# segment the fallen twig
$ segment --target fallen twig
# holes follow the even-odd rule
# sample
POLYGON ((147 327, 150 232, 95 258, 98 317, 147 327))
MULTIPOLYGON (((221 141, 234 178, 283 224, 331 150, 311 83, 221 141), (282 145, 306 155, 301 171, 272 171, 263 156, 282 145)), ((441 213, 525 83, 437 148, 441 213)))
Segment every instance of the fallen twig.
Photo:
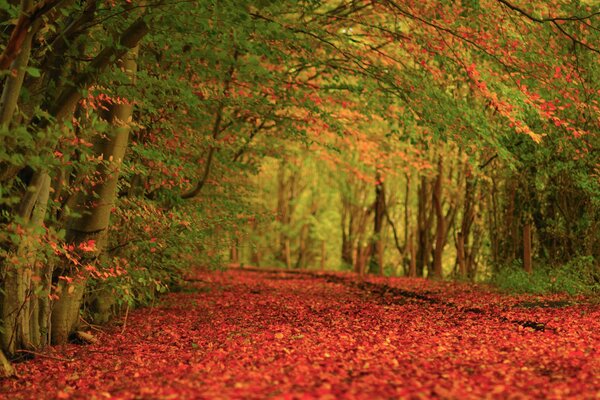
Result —
POLYGON ((123 334, 126 328, 127 324, 128 315, 130 306, 128 302, 125 314, 124 319, 123 325, 120 333, 123 334))
POLYGON ((71 359, 55 356, 50 355, 33 351, 27 350, 16 350, 16 352, 21 353, 31 354, 36 356, 39 357, 51 359, 61 361, 70 362, 74 362, 75 360, 76 359, 71 359))
POLYGON ((80 317, 80 320, 87 326, 91 329, 102 333, 105 333, 105 331, 99 328, 99 326, 92 324, 88 322, 82 317, 80 317))

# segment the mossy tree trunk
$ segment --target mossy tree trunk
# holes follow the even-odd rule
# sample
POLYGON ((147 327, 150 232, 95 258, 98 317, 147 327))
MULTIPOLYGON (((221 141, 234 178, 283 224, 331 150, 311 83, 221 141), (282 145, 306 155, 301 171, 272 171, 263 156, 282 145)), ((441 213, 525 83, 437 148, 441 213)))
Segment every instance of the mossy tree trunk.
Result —
POLYGON ((37 247, 44 228, 43 224, 49 195, 50 177, 46 174, 38 175, 34 183, 36 190, 25 195, 19 213, 20 220, 24 227, 21 240, 16 247, 3 262, 3 292, 1 304, 1 314, 3 325, 3 330, 0 336, 3 350, 9 355, 14 355, 19 348, 32 349, 45 344, 43 333, 40 323, 47 320, 48 314, 42 303, 46 302, 51 288, 45 285, 39 267, 36 262, 37 256, 37 247), (42 279, 32 279, 33 277, 42 279))

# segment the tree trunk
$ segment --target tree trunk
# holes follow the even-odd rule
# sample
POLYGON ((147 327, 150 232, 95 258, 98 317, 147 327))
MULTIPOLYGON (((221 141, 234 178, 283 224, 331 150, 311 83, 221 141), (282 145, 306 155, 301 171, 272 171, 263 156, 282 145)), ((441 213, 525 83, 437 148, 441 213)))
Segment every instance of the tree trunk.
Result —
POLYGON ((355 253, 356 230, 356 219, 355 206, 353 205, 351 200, 352 194, 346 194, 342 193, 342 208, 341 212, 342 216, 341 221, 342 236, 341 257, 343 263, 352 268, 355 264, 354 252, 355 253))
MULTIPOLYGON (((22 87, 31 52, 31 47, 32 41, 40 26, 41 20, 37 20, 25 35, 19 50, 18 54, 10 66, 10 69, 13 73, 8 74, 2 90, 2 94, 0 98, 0 129, 5 129, 9 127, 16 110, 22 87)), ((6 163, 0 163, 0 182, 7 180, 14 176, 19 171, 20 167, 6 163)), ((24 14, 33 7, 33 0, 23 0, 21 3, 21 13, 24 14)), ((3 145, 8 148, 15 144, 13 138, 4 138, 5 142, 3 145)))
POLYGON ((371 245, 366 245, 359 243, 357 246, 355 261, 354 271, 361 276, 365 274, 367 267, 367 261, 369 260, 371 245))
POLYGON ((458 268, 458 273, 459 277, 463 279, 467 277, 467 271, 465 251, 465 240, 463 232, 460 230, 457 234, 456 243, 457 258, 458 268))
POLYGON ((323 240, 321 242, 321 248, 320 267, 321 271, 325 271, 326 261, 326 256, 327 258, 326 251, 326 242, 327 241, 323 240))
POLYGON ((306 261, 308 249, 307 242, 308 244, 309 224, 305 223, 302 227, 299 236, 298 254, 296 263, 295 264, 295 269, 306 269, 306 261))
POLYGON ((6 357, 3 351, 1 349, 0 351, 0 378, 4 378, 11 377, 16 375, 16 372, 14 368, 6 357))
POLYGON ((443 162, 441 155, 438 161, 438 174, 434 184, 433 195, 433 202, 436 218, 436 226, 435 245, 433 259, 433 279, 442 279, 443 277, 442 263, 443 251, 446 235, 446 222, 442 206, 442 198, 443 162))
POLYGON ((287 269, 291 269, 291 246, 290 239, 286 237, 284 240, 284 261, 287 269))
MULTIPOLYGON (((50 177, 45 174, 36 174, 32 183, 35 189, 24 196, 19 212, 19 216, 25 225, 25 233, 13 254, 3 260, 3 291, 1 307, 3 327, 3 331, 1 335, 2 348, 10 355, 14 355, 17 349, 32 348, 41 344, 41 339, 39 327, 37 323, 38 311, 36 294, 39 290, 38 285, 31 278, 35 267, 37 244, 43 225, 49 193, 50 177), (32 332, 31 328, 37 329, 32 332)), ((41 301, 46 301, 50 293, 50 288, 43 286, 43 291, 39 293, 41 301)))
POLYGON ((279 250, 278 259, 285 264, 288 269, 290 268, 290 261, 288 256, 289 250, 289 242, 286 231, 289 227, 287 226, 288 222, 288 209, 285 176, 285 161, 281 160, 279 164, 277 176, 278 191, 277 194, 277 215, 276 217, 280 224, 279 241, 279 250))
POLYGON ((235 264, 239 264, 239 240, 237 236, 236 236, 232 242, 231 244, 230 255, 230 263, 235 264))
POLYGON ((417 236, 415 233, 411 233, 408 238, 409 244, 408 242, 410 256, 409 277, 417 277, 417 246, 415 242, 417 236))
MULTIPOLYGON (((31 345, 35 348, 43 347, 49 343, 48 338, 48 325, 50 317, 49 298, 51 291, 52 264, 46 261, 42 267, 36 260, 36 256, 37 246, 35 242, 29 252, 30 256, 28 257, 32 266, 33 276, 39 278, 39 283, 32 286, 32 292, 30 296, 30 315, 29 319, 30 327, 30 337, 31 345)), ((43 181, 37 204, 33 212, 31 223, 35 229, 43 229, 44 222, 46 214, 50 190, 50 177, 46 175, 46 179, 43 181)))
POLYGON ((376 177, 377 183, 375 187, 375 201, 373 207, 374 211, 373 228, 373 235, 371 243, 369 266, 369 273, 383 275, 383 240, 382 236, 383 232, 383 223, 386 211, 385 194, 385 187, 379 172, 376 177))
MULTIPOLYGON (((20 95, 25 74, 25 70, 29 62, 32 41, 39 28, 40 19, 28 30, 21 46, 18 55, 12 64, 10 68, 14 73, 7 76, 0 101, 0 126, 7 127, 11 120, 17 107, 17 103, 20 95)), ((33 4, 33 0, 23 0, 21 4, 21 12, 23 13, 30 9, 33 4)))
MULTIPOLYGON (((133 111, 133 100, 111 105, 106 113, 105 118, 112 126, 112 134, 96 142, 96 153, 108 162, 99 167, 98 174, 100 180, 98 184, 94 186, 90 194, 80 196, 76 210, 81 218, 71 218, 67 224, 66 240, 77 248, 79 244, 95 241, 96 249, 92 256, 86 258, 85 262, 97 262, 106 245, 110 216, 115 204, 119 174, 128 143, 133 111)), ((75 277, 71 283, 67 280, 60 280, 58 284, 59 299, 53 304, 51 338, 53 343, 57 344, 66 342, 70 333, 74 330, 78 321, 79 312, 87 280, 84 271, 79 271, 79 278, 72 267, 64 267, 58 272, 63 275, 75 277)), ((138 46, 127 52, 117 64, 128 76, 133 85, 137 68, 137 62, 138 46)))
POLYGON ((341 256, 342 262, 350 266, 354 265, 353 254, 353 246, 352 227, 351 229, 352 221, 352 217, 348 210, 347 215, 342 215, 342 241, 341 256))
POLYGON ((523 266, 525 271, 529 274, 533 273, 532 258, 531 231, 531 222, 528 218, 523 227, 523 266))
POLYGON ((431 228, 434 213, 431 206, 430 183, 427 177, 423 176, 419 185, 418 192, 418 204, 417 227, 417 238, 418 242, 417 251, 417 276, 423 277, 425 270, 430 271, 430 263, 431 251, 433 244, 431 234, 431 228))

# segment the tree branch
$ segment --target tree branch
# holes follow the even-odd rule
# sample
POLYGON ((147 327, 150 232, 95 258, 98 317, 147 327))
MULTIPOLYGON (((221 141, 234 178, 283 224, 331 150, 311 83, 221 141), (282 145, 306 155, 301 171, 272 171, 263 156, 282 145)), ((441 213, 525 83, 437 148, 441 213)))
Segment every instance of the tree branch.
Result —
MULTIPOLYGON (((216 145, 213 143, 210 145, 203 173, 193 189, 180 195, 182 199, 189 199, 198 195, 207 181, 216 149, 216 145)), ((212 137, 213 141, 217 139, 218 135, 222 132, 221 128, 225 103, 223 98, 219 103, 219 105, 212 131, 212 137)), ((235 71, 235 63, 239 56, 238 48, 235 48, 233 58, 234 62, 230 66, 227 77, 224 83, 224 87, 222 93, 224 98, 228 95, 235 71)))
POLYGON ((591 46, 577 38, 565 30, 559 23, 562 21, 577 21, 582 22, 595 16, 600 15, 600 11, 581 17, 577 16, 567 17, 560 17, 540 18, 536 17, 524 10, 505 0, 495 0, 510 9, 517 12, 532 21, 539 23, 552 23, 562 34, 566 36, 575 43, 589 50, 600 54, 600 49, 591 46))
POLYGON ((595 16, 600 15, 600 11, 590 14, 586 16, 574 16, 562 17, 564 16, 545 18, 538 18, 527 12, 521 8, 511 3, 506 0, 495 0, 504 5, 512 10, 517 12, 521 14, 531 20, 535 22, 543 23, 547 22, 570 21, 582 21, 590 19, 595 16))
POLYGON ((65 119, 70 111, 81 98, 81 89, 89 86, 105 68, 115 60, 121 57, 128 51, 137 45, 141 40, 149 31, 149 27, 145 21, 144 16, 141 16, 128 27, 120 36, 117 44, 103 49, 93 60, 87 70, 76 78, 73 84, 64 89, 57 98, 47 112, 58 120, 65 119))
POLYGON ((29 30, 34 23, 45 14, 52 10, 56 6, 64 0, 46 0, 37 4, 27 11, 22 11, 18 20, 12 31, 10 38, 3 52, 0 56, 0 70, 4 70, 8 69, 19 53, 29 30))

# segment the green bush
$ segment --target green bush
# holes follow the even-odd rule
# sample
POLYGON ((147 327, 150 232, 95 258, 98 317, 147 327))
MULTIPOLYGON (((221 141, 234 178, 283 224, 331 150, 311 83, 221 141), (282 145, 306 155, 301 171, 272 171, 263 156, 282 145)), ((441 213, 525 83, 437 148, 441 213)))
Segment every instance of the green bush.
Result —
POLYGON ((593 292, 600 291, 600 272, 598 266, 592 257, 577 257, 570 261, 570 262, 559 267, 539 267, 535 268, 532 274, 526 273, 519 262, 516 262, 511 265, 500 268, 491 278, 491 283, 502 290, 514 293, 534 293, 538 294, 557 293, 566 293, 570 295, 583 294, 588 294, 593 292))

